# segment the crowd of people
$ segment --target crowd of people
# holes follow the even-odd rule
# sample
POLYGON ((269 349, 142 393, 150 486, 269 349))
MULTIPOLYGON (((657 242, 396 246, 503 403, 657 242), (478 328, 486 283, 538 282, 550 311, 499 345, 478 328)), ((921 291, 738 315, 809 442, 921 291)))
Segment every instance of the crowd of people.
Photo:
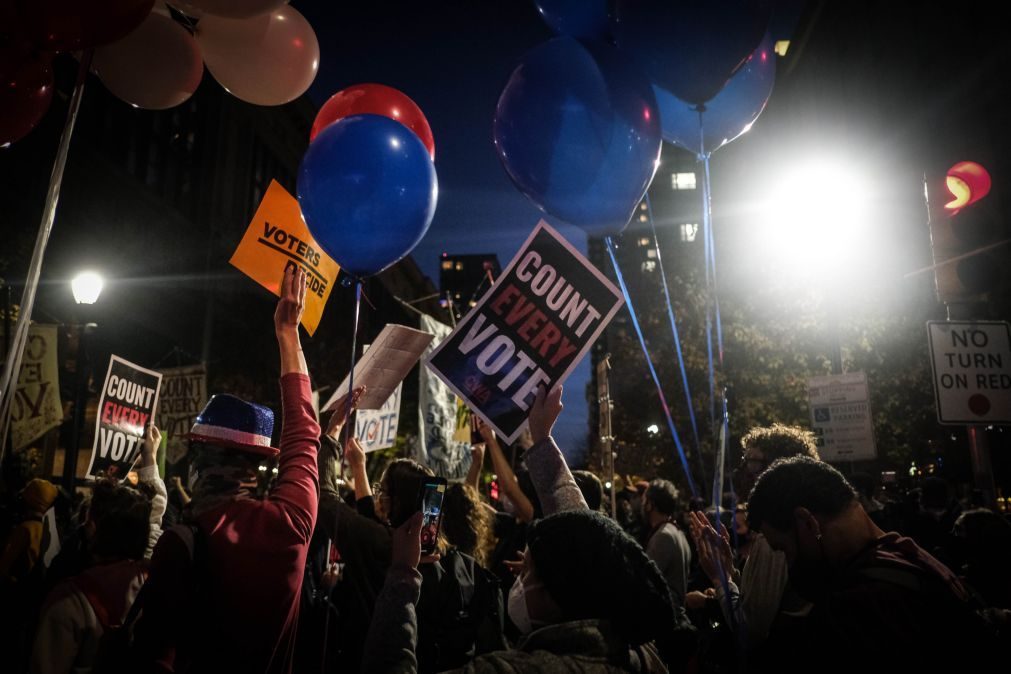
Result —
POLYGON ((969 668, 1000 657, 1011 605, 1011 521, 985 508, 967 508, 950 498, 943 482, 928 479, 915 499, 882 499, 869 479, 844 475, 820 459, 810 432, 782 425, 754 429, 743 437, 736 483, 740 501, 707 505, 683 499, 673 483, 659 478, 622 490, 612 519, 599 478, 585 471, 571 471, 550 432, 562 409, 560 387, 539 390, 530 409, 528 440, 515 470, 491 428, 480 423, 470 473, 446 488, 437 547, 423 553, 419 492, 433 472, 406 457, 391 461, 375 486, 369 481, 365 454, 345 424, 364 390, 355 389, 337 403, 324 429, 317 420, 298 330, 305 294, 305 273, 288 271, 273 320, 280 354, 283 425, 278 448, 272 445, 274 418, 270 409, 226 395, 212 396, 189 433, 190 475, 167 490, 154 460, 161 434, 148 426, 135 483, 105 480, 92 484, 88 498, 75 503, 46 480, 33 479, 20 489, 20 518, 10 521, 0 562, 0 670, 44 674, 95 672, 692 672, 828 670, 833 671, 969 668), (480 475, 487 458, 501 491, 494 500, 482 493, 480 475))

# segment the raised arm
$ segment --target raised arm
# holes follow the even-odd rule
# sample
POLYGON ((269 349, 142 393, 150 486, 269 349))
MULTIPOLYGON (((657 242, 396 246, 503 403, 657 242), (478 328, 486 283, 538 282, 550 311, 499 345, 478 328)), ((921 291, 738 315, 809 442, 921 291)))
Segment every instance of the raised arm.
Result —
POLYGON ((320 431, 312 405, 312 393, 306 362, 300 345, 299 324, 305 304, 306 276, 304 270, 287 268, 281 284, 281 294, 274 316, 274 322, 280 355, 283 420, 277 483, 270 495, 270 500, 279 504, 285 509, 298 535, 306 541, 310 539, 314 525, 318 500, 318 473, 316 461, 320 431))
POLYGON ((529 425, 534 445, 526 452, 525 461, 542 507, 545 516, 564 511, 584 509, 588 507, 573 477, 561 452, 551 436, 551 430, 563 407, 561 402, 562 390, 561 385, 557 385, 549 392, 541 385, 530 411, 529 425))
POLYGON ((533 520, 534 514, 534 506, 520 488, 518 480, 499 444, 493 429, 482 420, 477 418, 477 426, 491 458, 493 471, 497 475, 500 487, 507 497, 514 505, 517 519, 523 522, 529 522, 533 520))
POLYGON ((155 424, 151 423, 147 427, 143 442, 139 466, 137 471, 139 481, 150 485, 155 493, 152 499, 152 505, 149 520, 150 525, 148 546, 145 551, 145 559, 150 559, 156 544, 162 533, 161 525, 167 506, 167 492, 165 484, 159 473, 156 457, 156 453, 161 441, 161 433, 155 424))

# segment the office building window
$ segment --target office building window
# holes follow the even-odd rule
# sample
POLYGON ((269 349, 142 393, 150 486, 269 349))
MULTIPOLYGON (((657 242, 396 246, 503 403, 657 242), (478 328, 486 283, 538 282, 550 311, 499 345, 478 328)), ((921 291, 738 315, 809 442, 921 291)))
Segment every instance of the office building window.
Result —
POLYGON ((444 260, 441 264, 441 268, 444 270, 452 270, 453 268, 453 262, 449 260, 444 260))
POLYGON ((644 273, 652 273, 656 270, 657 264, 655 260, 648 260, 641 263, 641 271, 644 273))
POLYGON ((655 248, 651 248, 647 249, 646 254, 647 258, 652 259, 656 259, 656 256, 657 257, 655 248))
POLYGON ((696 223, 684 223, 680 225, 680 240, 683 242, 694 242, 700 226, 696 223))
POLYGON ((693 172, 676 172, 678 173, 673 173, 671 177, 673 190, 696 190, 696 174, 693 172))
POLYGON ((649 246, 651 243, 650 237, 643 236, 638 239, 638 245, 641 247, 649 246))
POLYGON ((457 261, 455 264, 455 269, 458 271, 462 271, 464 266, 462 261, 457 261))

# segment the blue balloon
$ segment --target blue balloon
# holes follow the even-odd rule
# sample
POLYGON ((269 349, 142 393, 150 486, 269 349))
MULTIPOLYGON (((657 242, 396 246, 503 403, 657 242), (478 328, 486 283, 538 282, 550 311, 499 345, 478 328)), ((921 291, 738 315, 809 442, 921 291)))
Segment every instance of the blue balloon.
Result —
POLYGON ((438 190, 436 172, 427 149, 412 131, 398 122, 382 116, 365 114, 346 117, 332 124, 316 136, 302 160, 297 181, 297 196, 305 222, 316 241, 344 270, 358 277, 379 273, 408 254, 424 236, 434 215, 438 190))
POLYGON ((545 211, 580 227, 593 237, 622 231, 655 174, 662 142, 655 98, 647 78, 613 48, 560 36, 529 51, 512 74, 498 102, 493 127, 494 140, 499 157, 515 185, 545 211))
POLYGON ((617 0, 615 7, 615 38, 619 48, 633 55, 653 82, 685 101, 695 104, 705 103, 714 97, 758 44, 765 33, 770 15, 769 3, 764 0, 617 0))
POLYGON ((599 40, 607 38, 611 31, 610 17, 608 10, 609 0, 535 0, 538 11, 545 22, 558 34, 589 40, 599 40))
MULTIPOLYGON (((716 96, 704 105, 702 116, 705 152, 710 153, 732 141, 750 129, 765 107, 772 90, 775 79, 776 57, 773 50, 774 42, 770 34, 767 35, 745 63, 716 96)), ((660 114, 663 138, 697 154, 700 150, 699 113, 696 106, 681 100, 654 84, 654 89, 660 114)))

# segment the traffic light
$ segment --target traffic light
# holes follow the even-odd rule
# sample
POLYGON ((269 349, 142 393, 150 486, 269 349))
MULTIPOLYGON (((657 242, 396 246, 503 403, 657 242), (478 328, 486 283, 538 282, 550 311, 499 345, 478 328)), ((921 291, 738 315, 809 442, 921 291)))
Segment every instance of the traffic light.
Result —
POLYGON ((983 200, 990 192, 992 184, 991 177, 984 167, 973 161, 962 161, 951 166, 942 179, 928 180, 925 186, 928 208, 937 297, 943 303, 976 301, 997 282, 1001 270, 996 249, 999 245, 999 223, 991 208, 992 203, 983 200))

